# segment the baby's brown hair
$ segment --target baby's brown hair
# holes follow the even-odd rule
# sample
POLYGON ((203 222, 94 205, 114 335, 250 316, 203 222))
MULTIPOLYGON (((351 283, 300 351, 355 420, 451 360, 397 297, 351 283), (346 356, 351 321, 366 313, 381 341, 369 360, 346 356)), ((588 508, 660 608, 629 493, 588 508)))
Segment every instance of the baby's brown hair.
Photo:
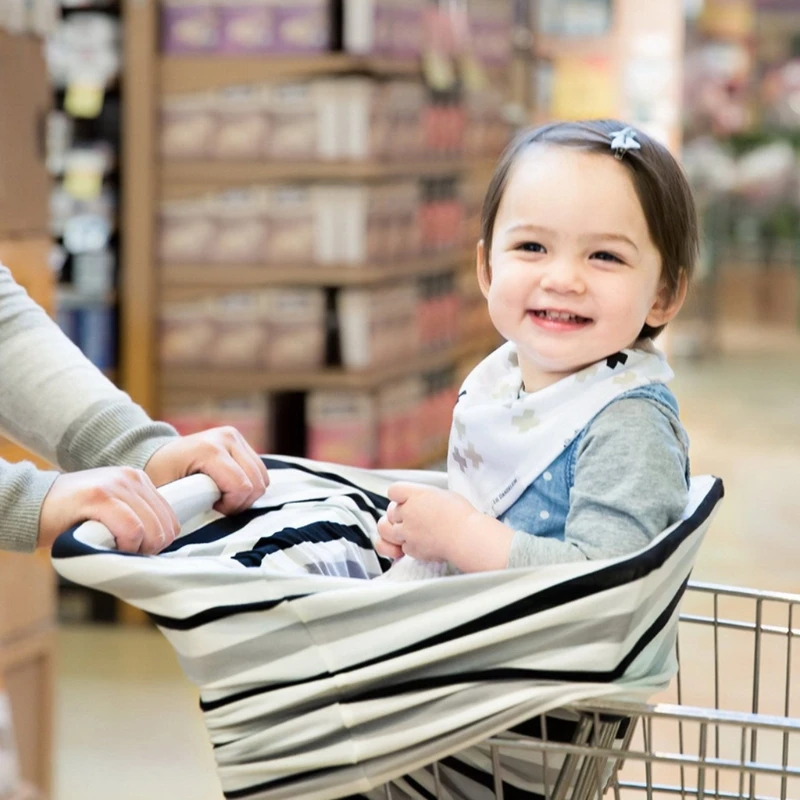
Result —
MULTIPOLYGON (((620 161, 629 173, 644 214, 650 236, 662 259, 662 279, 671 299, 678 295, 684 283, 690 283, 699 249, 699 233, 695 202, 687 180, 680 166, 667 148, 644 133, 617 120, 589 120, 576 122, 556 122, 523 131, 508 146, 500 158, 487 190, 481 216, 481 237, 484 243, 484 262, 482 266, 489 278, 491 273, 489 259, 495 221, 511 172, 521 155, 534 145, 565 147, 615 157, 616 152, 610 147, 615 135, 627 127, 631 130, 640 148, 626 150, 620 161)), ((655 338, 665 326, 654 328, 645 324, 638 338, 655 338)))

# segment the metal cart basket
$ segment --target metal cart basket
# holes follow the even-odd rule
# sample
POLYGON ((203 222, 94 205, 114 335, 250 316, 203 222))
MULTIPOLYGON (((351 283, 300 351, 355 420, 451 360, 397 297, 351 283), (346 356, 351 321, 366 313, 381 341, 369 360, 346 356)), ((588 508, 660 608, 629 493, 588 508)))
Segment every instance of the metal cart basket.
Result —
MULTIPOLYGON (((678 641, 679 672, 670 689, 653 704, 592 702, 565 709, 573 721, 568 741, 563 735, 563 715, 546 715, 528 723, 536 738, 507 732, 485 741, 487 794, 498 799, 589 800, 611 791, 620 799, 644 793, 649 800, 656 797, 729 798, 800 800, 800 595, 690 583, 682 604, 678 641), (535 761, 543 765, 542 791, 523 790, 506 780, 509 763, 535 761)), ((446 800, 452 797, 442 763, 429 767, 431 782, 422 796, 446 800)), ((384 786, 387 800, 404 795, 396 786, 384 786)))

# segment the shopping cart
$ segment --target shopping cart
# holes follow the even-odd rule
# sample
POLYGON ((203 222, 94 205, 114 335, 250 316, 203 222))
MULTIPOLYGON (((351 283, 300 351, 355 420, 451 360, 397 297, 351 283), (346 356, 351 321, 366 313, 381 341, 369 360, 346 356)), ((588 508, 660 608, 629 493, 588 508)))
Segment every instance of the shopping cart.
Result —
MULTIPOLYGON (((654 704, 586 702, 566 710, 574 722, 569 742, 560 735, 563 717, 547 715, 534 720, 537 739, 508 732, 485 741, 496 800, 542 797, 546 800, 589 800, 613 790, 617 799, 644 792, 648 798, 675 796, 696 797, 800 800, 800 596, 691 583, 683 602, 678 643, 680 670, 669 691, 654 704), (537 761, 543 765, 543 793, 528 793, 505 781, 510 760, 520 763, 537 761)), ((450 798, 441 763, 430 768, 436 798, 450 798)), ((388 784, 385 788, 386 800, 392 800, 402 793, 388 784)))

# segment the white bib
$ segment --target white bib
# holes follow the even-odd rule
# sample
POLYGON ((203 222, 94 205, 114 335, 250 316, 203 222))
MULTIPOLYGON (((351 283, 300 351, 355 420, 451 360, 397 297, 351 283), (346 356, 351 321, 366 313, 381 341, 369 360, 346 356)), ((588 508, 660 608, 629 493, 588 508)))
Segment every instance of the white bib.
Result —
POLYGON ((471 502, 478 510, 496 517, 508 509, 534 480, 551 464, 598 413, 620 395, 634 388, 653 383, 666 383, 674 376, 664 356, 648 339, 635 349, 621 351, 534 393, 522 393, 523 381, 515 344, 507 342, 483 360, 467 377, 462 386, 454 412, 448 451, 448 486, 471 502))

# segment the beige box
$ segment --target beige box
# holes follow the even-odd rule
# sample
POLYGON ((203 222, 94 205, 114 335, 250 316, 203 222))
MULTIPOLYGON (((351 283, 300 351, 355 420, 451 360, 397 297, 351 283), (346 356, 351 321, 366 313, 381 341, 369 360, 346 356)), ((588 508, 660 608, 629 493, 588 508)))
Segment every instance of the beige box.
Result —
POLYGON ((339 129, 339 117, 341 104, 337 102, 338 93, 336 80, 315 80, 311 81, 276 84, 268 88, 268 104, 271 133, 264 151, 268 159, 275 160, 283 159, 292 161, 337 159, 342 157, 339 129))
POLYGON ((387 123, 390 134, 386 143, 386 156, 391 160, 406 158, 416 158, 422 155, 424 147, 423 113, 426 100, 425 89, 419 81, 390 81, 383 90, 388 117, 387 123))
POLYGON ((389 111, 386 87, 372 78, 365 77, 341 78, 337 86, 341 106, 342 144, 344 157, 354 160, 380 160, 385 156, 388 142, 396 133, 389 128, 389 111))
POLYGON ((377 413, 374 395, 364 392, 328 391, 314 391, 307 395, 306 425, 307 429, 307 453, 309 458, 367 468, 375 466, 377 449, 377 413))
POLYGON ((222 159, 257 159, 270 149, 269 135, 270 131, 269 102, 268 88, 257 86, 227 87, 215 96, 217 125, 210 146, 210 153, 213 158, 222 159))
POLYGON ((202 159, 211 155, 218 133, 218 120, 214 105, 214 96, 210 93, 202 93, 169 97, 164 99, 161 110, 160 147, 162 157, 170 159, 202 159))
POLYGON ((201 366, 208 363, 208 355, 214 341, 215 329, 212 304, 206 299, 188 301, 163 303, 161 307, 159 350, 162 365, 176 367, 201 366))
POLYGON ((326 334, 325 295, 324 290, 314 288, 270 289, 267 301, 267 342, 264 352, 263 363, 267 368, 286 370, 318 369, 324 363, 326 334))
POLYGON ((214 334, 208 349, 208 362, 214 366, 228 368, 256 367, 262 359, 266 344, 265 312, 267 311, 266 293, 258 292, 250 292, 224 295, 213 300, 214 334))
POLYGON ((269 231, 268 210, 270 203, 270 191, 265 188, 243 190, 234 190, 215 196, 209 200, 210 215, 214 221, 215 236, 209 247, 208 259, 213 263, 226 264, 259 264, 264 262, 269 240, 269 231))
POLYGON ((158 236, 158 253, 161 261, 167 263, 203 263, 209 260, 218 232, 214 213, 213 202, 207 198, 169 201, 162 204, 160 214, 160 226, 158 236))
POLYGON ((281 265, 310 264, 316 260, 315 234, 315 208, 314 191, 313 187, 295 186, 281 186, 274 188, 271 193, 268 211, 270 233, 266 243, 265 260, 269 263, 281 265))
POLYGON ((416 282, 408 282, 388 287, 374 288, 347 288, 340 290, 337 296, 337 315, 340 335, 341 359, 344 366, 351 369, 363 369, 379 365, 394 363, 415 353, 419 350, 417 318, 418 292, 416 282))

